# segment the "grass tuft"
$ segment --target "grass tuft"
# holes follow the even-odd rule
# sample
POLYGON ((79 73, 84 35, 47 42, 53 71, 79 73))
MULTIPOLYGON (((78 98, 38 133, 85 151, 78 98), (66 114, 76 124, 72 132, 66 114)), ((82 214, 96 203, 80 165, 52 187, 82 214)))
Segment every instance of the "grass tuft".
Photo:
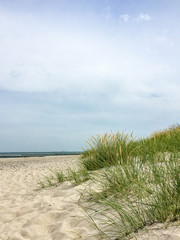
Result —
POLYGON ((128 143, 135 141, 134 140, 132 135, 132 133, 130 137, 128 134, 121 133, 117 132, 119 133, 113 134, 114 133, 108 134, 107 133, 102 136, 98 135, 95 139, 95 137, 90 138, 88 142, 87 143, 89 147, 88 149, 84 151, 81 157, 83 160, 82 164, 83 162, 84 167, 91 171, 99 169, 105 167, 114 165, 118 163, 123 164, 126 160, 132 153, 132 145, 128 143))
POLYGON ((67 171, 67 174, 65 174, 60 170, 53 170, 55 171, 50 170, 51 174, 52 175, 46 176, 44 176, 45 181, 41 181, 37 184, 39 184, 41 189, 47 187, 55 186, 56 185, 62 183, 66 181, 69 181, 76 185, 78 185, 84 182, 85 182, 91 178, 90 173, 87 169, 82 166, 77 170, 72 170, 70 167, 67 171))
POLYGON ((90 174, 87 170, 86 168, 82 167, 77 171, 75 171, 71 169, 68 169, 68 175, 67 179, 73 183, 73 184, 78 185, 84 182, 85 182, 90 179, 90 174))
POLYGON ((144 162, 148 160, 153 159, 155 154, 163 152, 180 152, 180 125, 175 125, 165 130, 161 131, 157 131, 152 134, 149 138, 145 138, 136 140, 132 133, 130 135, 122 133, 111 134, 107 134, 107 133, 102 136, 98 135, 97 137, 91 137, 87 142, 87 148, 81 156, 82 160, 82 163, 86 169, 91 171, 110 166, 118 164, 122 165, 126 163, 128 159, 134 157, 138 157, 144 162))

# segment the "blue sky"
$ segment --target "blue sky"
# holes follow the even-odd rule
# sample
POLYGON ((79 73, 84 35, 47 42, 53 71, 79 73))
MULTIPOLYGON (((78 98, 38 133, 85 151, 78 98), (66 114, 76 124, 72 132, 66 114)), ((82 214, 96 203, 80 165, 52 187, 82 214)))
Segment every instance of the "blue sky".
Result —
POLYGON ((82 150, 87 139, 100 133, 121 131, 125 129, 129 132, 133 131, 136 136, 148 136, 152 131, 165 128, 173 124, 179 123, 180 115, 180 70, 179 66, 180 58, 180 0, 93 0, 89 1, 81 0, 19 0, 4 1, 0 0, 0 147, 0 151, 65 151, 82 150))

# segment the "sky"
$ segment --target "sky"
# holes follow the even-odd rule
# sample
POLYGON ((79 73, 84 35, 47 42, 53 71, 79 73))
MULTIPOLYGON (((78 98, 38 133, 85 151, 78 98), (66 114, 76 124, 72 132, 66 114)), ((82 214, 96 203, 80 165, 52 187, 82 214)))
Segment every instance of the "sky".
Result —
POLYGON ((133 131, 136 138, 149 136, 155 130, 167 128, 173 124, 178 124, 180 119, 180 4, 180 0, 50 0, 0 0, 0 152, 23 151, 80 151, 86 148, 88 138, 107 132, 125 131, 129 133, 133 131))

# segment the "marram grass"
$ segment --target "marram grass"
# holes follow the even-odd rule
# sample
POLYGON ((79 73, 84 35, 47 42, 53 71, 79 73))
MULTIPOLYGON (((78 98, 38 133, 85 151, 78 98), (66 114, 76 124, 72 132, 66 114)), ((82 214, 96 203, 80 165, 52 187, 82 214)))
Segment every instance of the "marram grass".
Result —
POLYGON ((152 134, 149 138, 144 138, 137 141, 131 132, 131 135, 123 133, 117 132, 116 134, 110 133, 112 134, 107 134, 107 133, 102 136, 98 135, 97 137, 91 137, 87 142, 87 148, 81 156, 83 165, 89 170, 96 170, 104 167, 111 166, 117 164, 122 164, 126 163, 127 159, 133 157, 138 157, 144 162, 147 160, 154 159, 154 155, 158 153, 167 152, 180 152, 180 125, 175 125, 163 131, 157 131, 152 134))
POLYGON ((105 167, 114 165, 120 162, 122 164, 130 156, 135 148, 129 143, 133 143, 134 141, 132 134, 130 136, 127 134, 122 134, 119 132, 115 133, 117 134, 110 133, 112 134, 107 134, 107 133, 102 136, 98 135, 95 139, 95 137, 90 138, 87 142, 89 149, 85 150, 81 157, 82 157, 84 166, 89 170, 96 170, 105 167))
POLYGON ((105 168, 99 172, 96 172, 95 184, 98 185, 98 191, 91 190, 82 196, 81 203, 85 203, 84 207, 90 218, 99 231, 101 236, 103 235, 105 239, 124 239, 131 236, 140 229, 157 222, 166 224, 167 226, 169 222, 180 222, 180 126, 178 125, 163 131, 155 132, 148 138, 135 141, 133 137, 118 133, 114 135, 110 134, 93 138, 88 142, 89 148, 83 154, 82 159, 84 166, 89 170, 105 168))
POLYGON ((40 187, 40 189, 47 187, 56 186, 66 181, 70 181, 73 185, 78 185, 89 180, 91 177, 91 175, 89 171, 83 166, 80 167, 80 168, 76 170, 72 170, 71 168, 68 168, 66 172, 64 173, 60 170, 55 169, 57 170, 49 171, 52 173, 48 176, 44 176, 44 180, 42 180, 38 183, 40 187))

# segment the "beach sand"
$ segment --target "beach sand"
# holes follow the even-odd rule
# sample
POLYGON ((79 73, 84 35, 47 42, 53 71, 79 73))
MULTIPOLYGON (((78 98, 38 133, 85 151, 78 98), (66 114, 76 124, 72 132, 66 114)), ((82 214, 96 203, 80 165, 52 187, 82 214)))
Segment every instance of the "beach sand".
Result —
POLYGON ((38 182, 44 178, 42 175, 49 176, 51 170, 59 169, 63 171, 69 167, 77 168, 80 157, 78 156, 55 156, 51 157, 46 157, 12 158, 0 159, 0 239, 5 240, 19 240, 23 239, 42 240, 57 240, 88 239, 88 235, 92 236, 94 230, 87 221, 85 215, 82 210, 78 205, 78 201, 80 195, 79 191, 83 185, 74 187, 72 184, 67 182, 59 185, 39 190, 37 190, 39 187, 38 182))
MULTIPOLYGON (((44 175, 49 176, 51 170, 59 169, 65 171, 69 166, 73 169, 77 168, 80 161, 80 156, 49 156, 47 157, 11 158, 0 159, 0 240, 28 240, 26 239, 36 240, 95 240, 99 239, 95 228, 90 223, 82 208, 78 204, 80 193, 89 183, 85 183, 74 187, 72 183, 68 182, 55 186, 39 190, 38 182, 42 180, 44 175)), ((137 239, 170 240, 176 240, 180 239, 180 228, 174 227, 164 230, 159 230, 155 225, 149 232, 140 234, 137 239)))

